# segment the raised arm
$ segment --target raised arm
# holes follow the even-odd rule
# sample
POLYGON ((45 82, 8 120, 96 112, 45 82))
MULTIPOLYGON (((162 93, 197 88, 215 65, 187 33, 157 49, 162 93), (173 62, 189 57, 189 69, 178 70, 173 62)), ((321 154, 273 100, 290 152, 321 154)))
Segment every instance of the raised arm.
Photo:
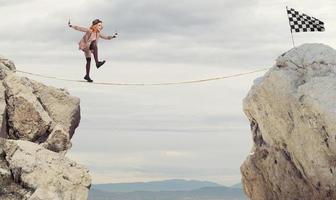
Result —
POLYGON ((72 25, 71 24, 69 19, 68 25, 69 27, 74 29, 78 31, 85 32, 89 31, 89 29, 83 27, 72 25))
POLYGON ((119 34, 116 33, 112 36, 105 36, 105 35, 101 33, 99 34, 101 38, 106 40, 110 40, 114 38, 117 38, 115 37, 119 34))
POLYGON ((78 31, 85 32, 89 31, 89 29, 82 27, 71 25, 71 29, 72 28, 78 31))

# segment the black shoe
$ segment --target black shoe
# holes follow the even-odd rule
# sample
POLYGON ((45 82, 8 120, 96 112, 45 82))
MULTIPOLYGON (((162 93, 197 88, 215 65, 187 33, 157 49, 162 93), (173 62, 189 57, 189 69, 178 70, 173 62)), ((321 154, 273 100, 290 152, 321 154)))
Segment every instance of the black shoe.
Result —
POLYGON ((96 65, 97 69, 103 65, 106 61, 104 59, 103 61, 99 61, 96 65))
POLYGON ((93 81, 90 77, 86 75, 86 76, 83 78, 89 82, 93 82, 93 81))

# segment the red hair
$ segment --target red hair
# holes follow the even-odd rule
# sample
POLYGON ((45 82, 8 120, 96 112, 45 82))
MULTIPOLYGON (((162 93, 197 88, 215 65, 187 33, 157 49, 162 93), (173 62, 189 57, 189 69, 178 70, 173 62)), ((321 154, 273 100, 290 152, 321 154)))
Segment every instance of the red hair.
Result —
POLYGON ((99 32, 98 27, 97 25, 99 24, 94 24, 96 25, 92 25, 90 28, 91 31, 97 33, 99 32))

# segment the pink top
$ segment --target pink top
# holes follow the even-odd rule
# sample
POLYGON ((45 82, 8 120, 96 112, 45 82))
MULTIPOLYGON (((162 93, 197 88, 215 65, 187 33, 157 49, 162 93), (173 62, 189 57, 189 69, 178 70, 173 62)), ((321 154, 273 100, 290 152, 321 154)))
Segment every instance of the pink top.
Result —
POLYGON ((85 34, 81 40, 80 39, 79 45, 79 49, 81 50, 85 50, 89 49, 89 47, 92 41, 96 40, 98 43, 99 38, 102 38, 107 40, 111 40, 112 38, 112 36, 106 36, 99 32, 95 33, 90 29, 82 27, 72 25, 71 28, 72 28, 79 31, 84 32, 85 32, 85 34))

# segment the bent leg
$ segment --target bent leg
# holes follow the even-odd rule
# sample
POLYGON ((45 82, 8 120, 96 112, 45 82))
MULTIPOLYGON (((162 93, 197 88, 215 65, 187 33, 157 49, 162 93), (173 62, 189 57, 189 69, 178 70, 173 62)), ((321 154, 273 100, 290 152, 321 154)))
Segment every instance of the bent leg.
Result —
POLYGON ((96 64, 99 62, 98 57, 98 49, 96 40, 95 40, 91 42, 90 47, 90 51, 91 49, 93 56, 94 54, 94 57, 96 64))
POLYGON ((90 47, 91 48, 89 48, 94 56, 95 61, 96 65, 97 69, 98 68, 104 64, 105 63, 105 59, 104 61, 99 61, 98 56, 98 49, 96 40, 95 40, 91 42, 90 47))

